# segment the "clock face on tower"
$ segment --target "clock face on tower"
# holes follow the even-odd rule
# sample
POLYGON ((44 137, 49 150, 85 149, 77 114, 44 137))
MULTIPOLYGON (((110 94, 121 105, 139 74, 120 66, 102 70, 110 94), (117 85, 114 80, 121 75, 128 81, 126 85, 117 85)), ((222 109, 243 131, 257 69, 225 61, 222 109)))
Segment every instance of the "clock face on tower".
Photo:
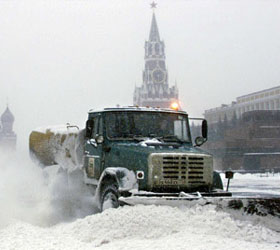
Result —
POLYGON ((165 77, 165 73, 161 70, 159 69, 155 69, 152 73, 152 77, 154 82, 156 83, 160 83, 164 81, 165 77))

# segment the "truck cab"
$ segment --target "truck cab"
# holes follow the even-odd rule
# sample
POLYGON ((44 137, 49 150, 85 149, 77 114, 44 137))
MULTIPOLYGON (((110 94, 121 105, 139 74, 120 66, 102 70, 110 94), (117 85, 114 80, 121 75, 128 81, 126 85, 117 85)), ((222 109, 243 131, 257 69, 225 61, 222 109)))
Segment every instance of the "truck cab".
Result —
POLYGON ((119 206, 118 197, 139 194, 152 193, 158 195, 174 194, 195 192, 210 193, 217 187, 222 188, 221 180, 213 180, 213 159, 211 155, 205 152, 198 147, 207 140, 207 124, 205 119, 202 123, 202 136, 196 138, 196 143, 192 143, 188 114, 183 111, 178 111, 169 109, 129 107, 125 108, 108 108, 98 111, 90 111, 86 125, 84 152, 85 183, 97 186, 102 210, 106 201, 110 200, 112 207, 119 206))

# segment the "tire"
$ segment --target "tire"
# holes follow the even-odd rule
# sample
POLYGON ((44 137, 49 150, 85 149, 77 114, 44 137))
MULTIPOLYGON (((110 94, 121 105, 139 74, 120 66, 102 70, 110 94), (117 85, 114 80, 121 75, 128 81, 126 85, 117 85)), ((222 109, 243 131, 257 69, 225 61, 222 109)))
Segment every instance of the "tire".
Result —
POLYGON ((110 185, 105 185, 105 186, 101 194, 100 201, 101 212, 107 209, 112 208, 117 208, 121 205, 120 204, 118 200, 119 196, 118 189, 116 185, 117 184, 108 184, 110 185))

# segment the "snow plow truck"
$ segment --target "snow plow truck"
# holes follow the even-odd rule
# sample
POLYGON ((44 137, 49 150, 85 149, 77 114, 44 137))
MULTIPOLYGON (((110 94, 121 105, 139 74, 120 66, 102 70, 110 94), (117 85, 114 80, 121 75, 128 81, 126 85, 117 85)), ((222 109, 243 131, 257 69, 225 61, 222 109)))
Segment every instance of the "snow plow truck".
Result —
MULTIPOLYGON (((85 129, 80 129, 76 126, 66 125, 35 129, 30 135, 29 142, 30 153, 33 159, 37 160, 42 167, 58 164, 70 173, 79 169, 83 174, 83 180, 85 184, 91 186, 99 202, 100 211, 111 207, 115 208, 121 205, 150 204, 155 204, 176 206, 198 202, 205 204, 211 203, 236 209, 242 209, 246 212, 263 215, 270 214, 280 216, 280 199, 275 199, 239 197, 232 197, 232 193, 224 190, 222 181, 219 174, 213 170, 213 157, 199 147, 207 141, 207 121, 199 118, 189 118, 186 112, 177 110, 145 107, 125 107, 121 108, 106 108, 102 110, 90 110, 88 114, 85 129), (201 120, 201 135, 192 140, 189 122, 190 119, 201 120)), ((228 172, 227 176, 232 179, 232 173, 228 172)))

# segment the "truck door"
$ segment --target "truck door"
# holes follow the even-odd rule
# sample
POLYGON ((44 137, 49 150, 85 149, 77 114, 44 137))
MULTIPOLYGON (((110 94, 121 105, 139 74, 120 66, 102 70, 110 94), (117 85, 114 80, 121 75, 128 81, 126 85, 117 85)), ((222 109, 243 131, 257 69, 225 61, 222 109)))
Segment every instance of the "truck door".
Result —
POLYGON ((100 114, 99 116, 93 117, 92 120, 88 120, 87 125, 87 134, 88 132, 85 148, 85 165, 86 173, 88 178, 99 179, 100 176, 102 172, 104 163, 103 160, 102 143, 98 143, 98 138, 102 137, 103 135, 103 129, 102 118, 100 114))

